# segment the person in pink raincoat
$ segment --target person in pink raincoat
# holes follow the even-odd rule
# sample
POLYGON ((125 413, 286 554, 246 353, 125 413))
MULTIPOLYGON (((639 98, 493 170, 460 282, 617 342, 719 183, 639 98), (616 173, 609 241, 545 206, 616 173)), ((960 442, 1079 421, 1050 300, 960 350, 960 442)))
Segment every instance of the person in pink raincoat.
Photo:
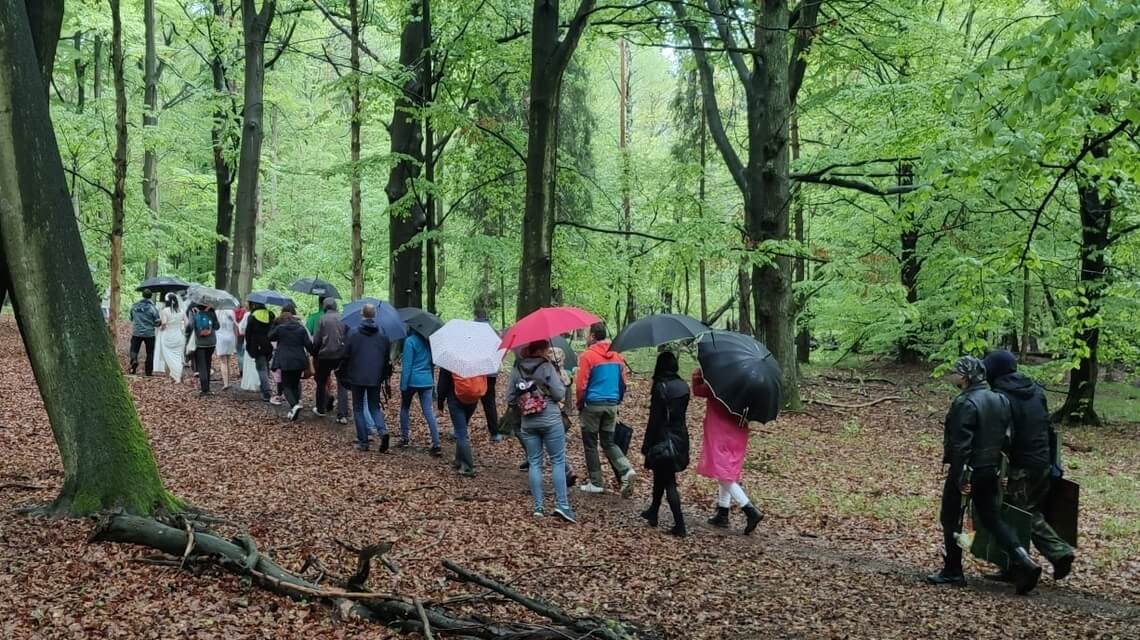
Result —
POLYGON ((748 423, 730 412, 723 403, 716 399, 710 387, 705 383, 701 369, 697 367, 692 374, 692 392, 694 396, 708 399, 702 426, 702 444, 697 470, 699 475, 716 480, 719 484, 716 514, 707 521, 711 525, 723 528, 729 527, 729 516, 732 500, 740 506, 746 517, 745 535, 751 534, 763 518, 763 514, 751 502, 739 483, 749 437, 748 423))

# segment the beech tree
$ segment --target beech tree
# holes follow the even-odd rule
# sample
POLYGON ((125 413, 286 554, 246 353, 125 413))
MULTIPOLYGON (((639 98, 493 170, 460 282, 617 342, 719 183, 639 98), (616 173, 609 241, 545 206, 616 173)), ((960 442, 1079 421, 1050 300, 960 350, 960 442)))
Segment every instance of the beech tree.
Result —
POLYGON ((62 490, 51 509, 52 513, 79 515, 117 507, 134 513, 150 513, 157 509, 178 509, 179 503, 165 490, 99 309, 99 301, 76 223, 48 107, 46 87, 61 23, 43 19, 43 13, 62 12, 62 0, 26 2, 40 11, 29 12, 22 0, 1 0, 0 5, 0 248, 0 281, 10 285, 15 313, 65 470, 62 490), (84 392, 78 394, 75 384, 82 383, 84 392))

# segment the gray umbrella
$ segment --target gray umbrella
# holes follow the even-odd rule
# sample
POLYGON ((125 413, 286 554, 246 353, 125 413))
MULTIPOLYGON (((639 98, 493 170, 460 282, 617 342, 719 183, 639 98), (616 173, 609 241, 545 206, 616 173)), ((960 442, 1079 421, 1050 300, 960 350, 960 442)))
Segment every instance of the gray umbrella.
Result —
POLYGON ((217 310, 236 309, 241 303, 234 296, 227 292, 217 289, 197 285, 193 285, 188 289, 187 298, 192 304, 207 306, 217 310))
POLYGON ((611 350, 620 352, 638 348, 653 347, 670 342, 695 338, 710 331, 709 327, 689 316, 678 314, 653 314, 645 317, 630 324, 615 337, 611 345, 611 350))

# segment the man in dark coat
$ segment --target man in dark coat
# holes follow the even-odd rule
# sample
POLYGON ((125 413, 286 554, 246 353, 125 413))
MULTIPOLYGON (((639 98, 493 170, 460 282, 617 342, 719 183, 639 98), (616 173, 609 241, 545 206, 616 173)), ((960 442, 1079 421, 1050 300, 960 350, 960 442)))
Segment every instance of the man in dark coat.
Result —
MULTIPOLYGON (((316 331, 312 337, 315 366, 315 377, 316 395, 313 411, 315 415, 322 417, 332 410, 333 399, 328 392, 330 384, 330 376, 339 369, 343 355, 345 338, 347 331, 337 307, 337 301, 332 298, 325 298, 322 303, 323 314, 319 319, 316 331)), ((348 391, 345 383, 338 374, 336 399, 337 423, 347 424, 347 414, 348 391)))
POLYGON ((956 540, 964 514, 963 495, 971 495, 976 516, 993 535, 1011 559, 1010 573, 1019 595, 1034 589, 1042 571, 1019 543, 1013 530, 1001 520, 1000 474, 1003 454, 1011 422, 1009 400, 987 388, 984 363, 975 357, 965 355, 954 364, 952 375, 961 392, 953 401, 945 421, 943 464, 950 464, 944 485, 940 517, 944 535, 945 563, 942 570, 927 577, 930 584, 965 585, 962 567, 962 551, 956 540))
POLYGON ((132 323, 132 332, 129 351, 129 370, 132 375, 137 372, 140 349, 141 345, 146 347, 146 356, 144 369, 146 377, 152 376, 155 352, 155 331, 160 322, 160 314, 152 299, 152 292, 148 289, 144 289, 140 300, 133 305, 130 311, 130 319, 132 323))
POLYGON ((268 335, 269 340, 277 343, 275 358, 277 366, 281 372, 283 392, 290 407, 287 417, 289 421, 296 421, 303 407, 301 403, 301 379, 309 365, 308 354, 314 347, 308 332, 296 316, 296 309, 293 303, 288 303, 282 307, 281 315, 277 318, 268 335))
MULTIPOLYGON (((1008 501, 1032 515, 1032 543, 1052 563, 1054 579, 1061 580, 1070 573, 1074 557, 1074 551, 1045 520, 1040 508, 1051 488, 1057 441, 1048 409, 1044 390, 1037 383, 1018 371, 1016 357, 1008 351, 994 351, 984 358, 988 380, 992 389, 1007 398, 1011 406, 1013 435, 1010 450, 1010 465, 1006 495, 1008 501)), ((1004 567, 1002 572, 988 577, 1009 582, 1009 571, 1004 567)))
POLYGON ((245 340, 246 351, 255 362, 255 366, 259 377, 260 392, 263 400, 267 402, 271 402, 271 388, 269 376, 270 364, 273 353, 273 346, 269 338, 269 332, 276 319, 276 315, 259 303, 250 303, 249 315, 246 321, 245 340))
POLYGON ((349 332, 344 343, 343 362, 337 376, 351 386, 354 418, 357 438, 356 446, 359 451, 368 451, 368 425, 365 417, 367 413, 381 438, 380 452, 387 452, 389 448, 389 438, 383 413, 379 409, 379 396, 380 382, 388 376, 390 342, 375 322, 376 310, 375 305, 367 304, 361 310, 362 320, 357 328, 349 332))

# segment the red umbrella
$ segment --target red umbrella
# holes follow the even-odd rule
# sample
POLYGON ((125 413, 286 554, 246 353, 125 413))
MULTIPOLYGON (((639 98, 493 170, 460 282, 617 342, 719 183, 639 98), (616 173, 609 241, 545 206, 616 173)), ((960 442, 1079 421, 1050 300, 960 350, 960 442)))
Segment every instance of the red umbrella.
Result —
POLYGON ((560 334, 589 326, 600 321, 598 317, 586 311, 573 307, 550 307, 539 309, 522 318, 504 334, 500 347, 507 350, 532 342, 549 339, 560 334))

